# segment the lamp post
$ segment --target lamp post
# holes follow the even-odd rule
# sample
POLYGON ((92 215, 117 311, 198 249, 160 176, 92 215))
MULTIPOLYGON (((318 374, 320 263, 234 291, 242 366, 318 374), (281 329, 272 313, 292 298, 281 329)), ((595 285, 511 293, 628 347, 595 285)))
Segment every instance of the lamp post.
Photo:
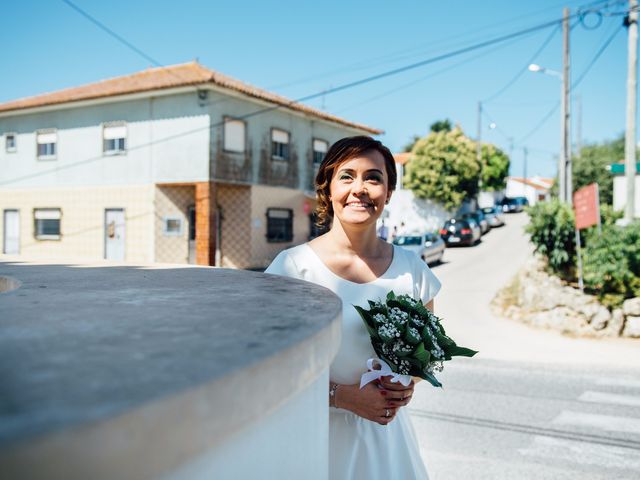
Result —
POLYGON ((559 197, 562 202, 572 204, 572 195, 571 162, 569 153, 568 130, 569 119, 568 108, 568 96, 569 92, 566 83, 564 74, 560 72, 546 68, 536 64, 532 64, 527 68, 532 72, 543 73, 560 79, 561 93, 561 142, 558 171, 559 181, 559 197))

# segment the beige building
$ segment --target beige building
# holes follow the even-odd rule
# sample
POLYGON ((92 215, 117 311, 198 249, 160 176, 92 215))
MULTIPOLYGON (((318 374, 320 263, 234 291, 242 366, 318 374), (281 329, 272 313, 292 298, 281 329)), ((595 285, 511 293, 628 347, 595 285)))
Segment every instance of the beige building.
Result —
POLYGON ((314 232, 311 215, 316 202, 312 183, 318 166, 330 144, 343 136, 381 133, 381 131, 327 114, 215 72, 195 63, 148 70, 87 85, 0 104, 0 196, 2 253, 34 257, 108 259, 141 262, 193 263, 241 268, 264 268, 281 249, 306 241, 314 232))

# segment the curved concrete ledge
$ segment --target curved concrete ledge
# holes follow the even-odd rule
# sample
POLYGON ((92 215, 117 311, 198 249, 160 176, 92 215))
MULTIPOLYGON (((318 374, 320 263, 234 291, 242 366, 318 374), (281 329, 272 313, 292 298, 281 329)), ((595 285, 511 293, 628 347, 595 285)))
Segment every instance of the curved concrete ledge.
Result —
POLYGON ((0 263, 0 273, 22 281, 21 288, 0 296, 0 471, 9 478, 153 478, 167 475, 281 408, 319 382, 323 388, 314 390, 326 409, 326 373, 339 345, 341 303, 331 291, 305 282, 258 273, 210 268, 176 268, 154 269, 121 266, 105 268, 0 263))

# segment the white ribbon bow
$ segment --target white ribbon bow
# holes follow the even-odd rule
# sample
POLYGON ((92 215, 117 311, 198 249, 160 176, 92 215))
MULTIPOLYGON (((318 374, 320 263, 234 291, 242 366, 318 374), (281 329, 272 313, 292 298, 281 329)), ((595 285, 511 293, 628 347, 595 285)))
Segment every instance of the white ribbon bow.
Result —
POLYGON ((391 376, 391 383, 400 383, 406 387, 411 383, 412 379, 410 375, 398 374, 392 371, 389 365, 381 359, 374 358, 370 358, 367 362, 368 371, 361 376, 360 388, 362 388, 367 384, 382 377, 391 376), (375 368, 376 364, 380 366, 379 370, 375 368))

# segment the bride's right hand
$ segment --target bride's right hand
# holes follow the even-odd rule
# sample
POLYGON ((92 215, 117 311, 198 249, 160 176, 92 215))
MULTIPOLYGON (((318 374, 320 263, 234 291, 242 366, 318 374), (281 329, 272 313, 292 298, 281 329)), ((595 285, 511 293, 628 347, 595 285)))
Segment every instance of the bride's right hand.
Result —
POLYGON ((397 409, 387 399, 387 390, 379 387, 373 382, 366 385, 361 389, 358 384, 348 385, 341 385, 336 393, 336 407, 348 410, 357 415, 368 420, 376 422, 382 425, 386 425, 392 421, 396 415, 397 409))

